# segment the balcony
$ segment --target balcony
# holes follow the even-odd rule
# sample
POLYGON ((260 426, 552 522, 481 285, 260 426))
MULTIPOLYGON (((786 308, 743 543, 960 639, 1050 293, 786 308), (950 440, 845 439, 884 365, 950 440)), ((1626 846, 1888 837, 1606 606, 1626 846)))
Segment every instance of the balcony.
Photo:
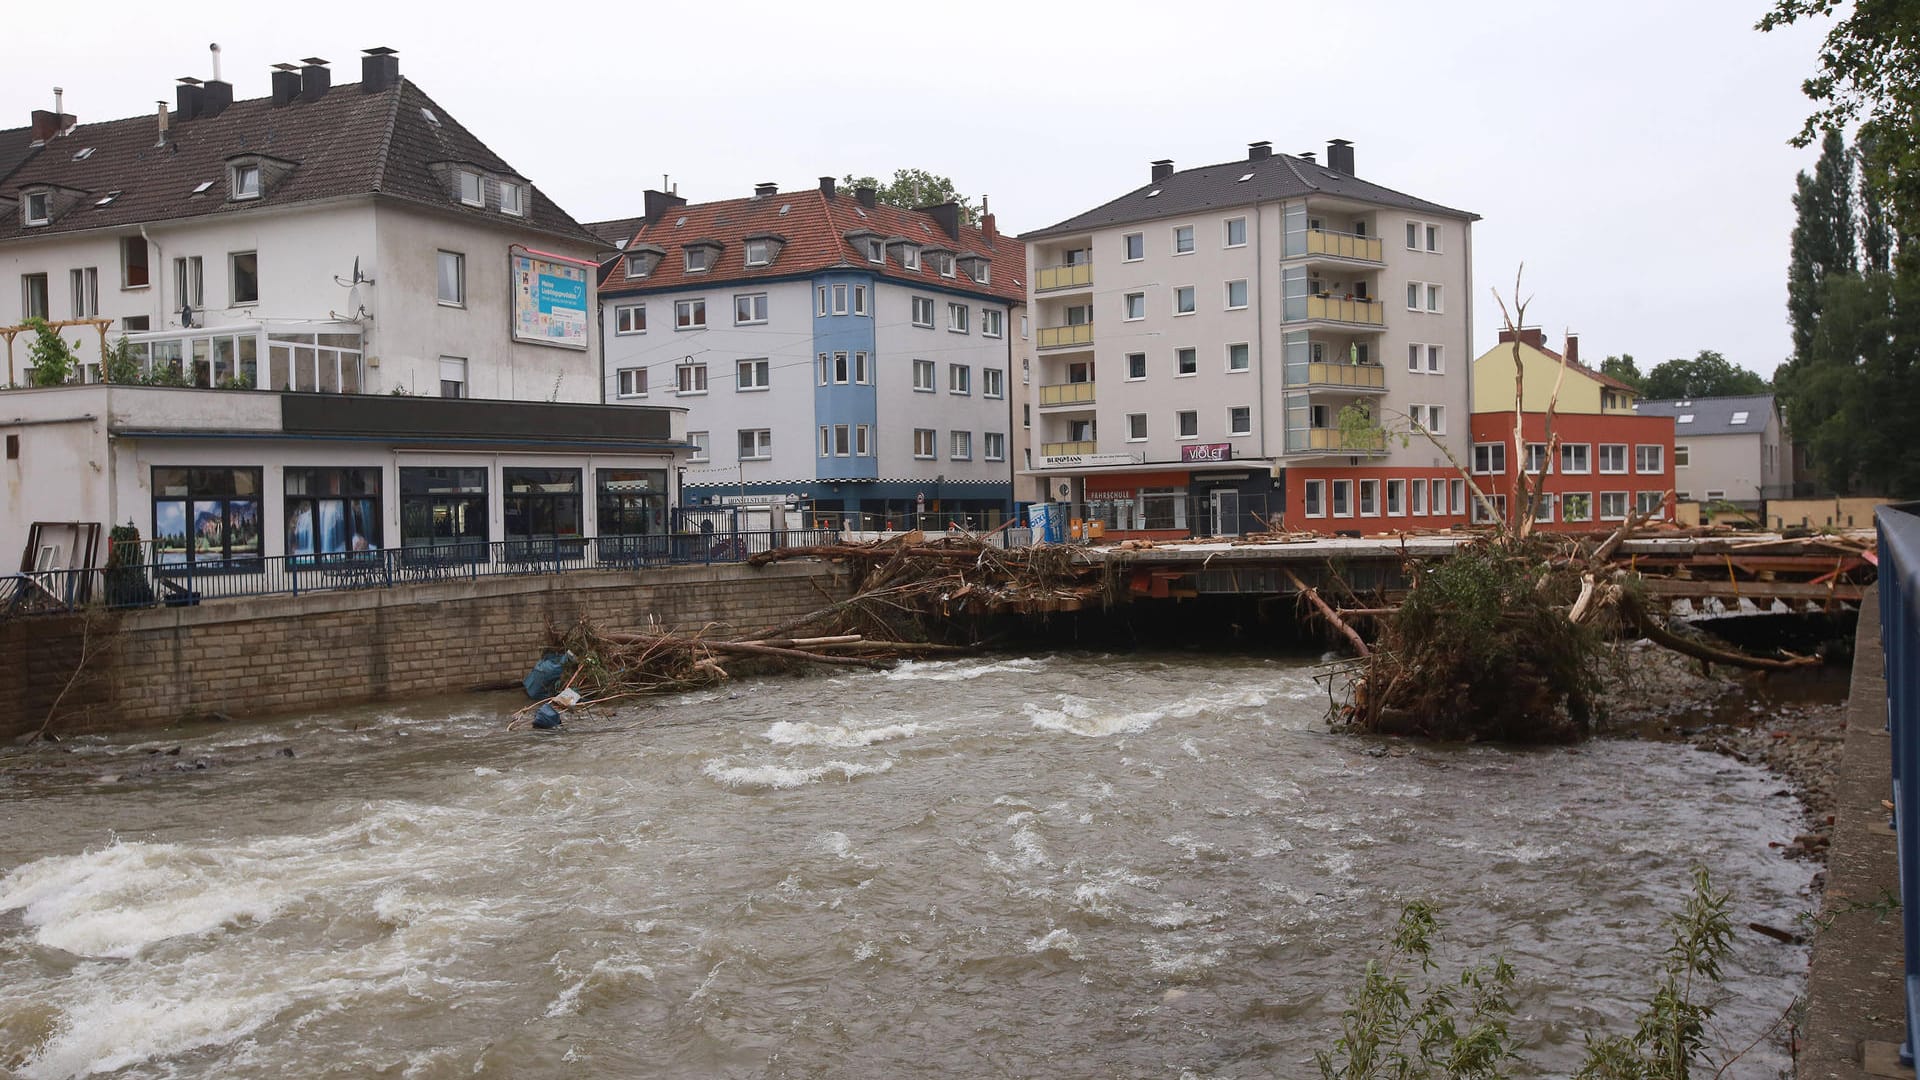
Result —
POLYGON ((1385 437, 1377 435, 1367 442, 1349 446, 1343 432, 1336 428, 1309 428, 1305 429, 1291 429, 1286 432, 1287 453, 1319 453, 1370 456, 1385 455, 1385 437))
MULTIPOLYGON (((1284 322, 1302 322, 1315 321, 1376 328, 1384 328, 1384 305, 1378 301, 1369 299, 1338 298, 1328 295, 1305 296, 1304 315, 1289 315, 1284 322)), ((1299 297, 1289 301, 1289 306, 1299 303, 1299 297)))
POLYGON ((1041 444, 1041 455, 1048 458, 1065 456, 1090 455, 1096 452, 1096 442, 1092 440, 1041 444))
POLYGON ((1095 384, 1090 381, 1040 386, 1037 404, 1041 408, 1092 405, 1095 400, 1095 384))
POLYGON ((1380 264, 1384 262, 1381 238, 1317 229, 1307 229, 1305 236, 1305 257, 1322 256, 1340 259, 1380 264))
POLYGON ((1385 391, 1385 367, 1375 364, 1311 362, 1304 365, 1288 364, 1285 374, 1285 385, 1289 387, 1320 387, 1339 388, 1363 391, 1385 391))
POLYGON ((1061 265, 1041 268, 1035 278, 1035 291, 1040 292, 1073 288, 1086 288, 1092 286, 1092 271, 1091 264, 1061 265))
POLYGON ((1037 345, 1038 349, 1047 349, 1091 345, 1093 341, 1093 325, 1089 323, 1082 324, 1040 328, 1038 332, 1037 345))

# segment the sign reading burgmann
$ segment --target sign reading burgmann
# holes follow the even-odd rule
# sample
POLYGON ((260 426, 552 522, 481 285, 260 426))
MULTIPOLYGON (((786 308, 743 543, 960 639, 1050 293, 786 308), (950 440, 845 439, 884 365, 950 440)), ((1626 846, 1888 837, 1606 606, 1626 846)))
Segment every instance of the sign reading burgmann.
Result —
POLYGON ((517 253, 511 261, 512 303, 512 337, 518 341, 584 350, 588 348, 587 302, 589 268, 517 253))
POLYGON ((1061 455, 1045 456, 1041 457, 1041 468, 1046 469, 1057 469, 1138 464, 1138 460, 1132 454, 1102 454, 1061 455))

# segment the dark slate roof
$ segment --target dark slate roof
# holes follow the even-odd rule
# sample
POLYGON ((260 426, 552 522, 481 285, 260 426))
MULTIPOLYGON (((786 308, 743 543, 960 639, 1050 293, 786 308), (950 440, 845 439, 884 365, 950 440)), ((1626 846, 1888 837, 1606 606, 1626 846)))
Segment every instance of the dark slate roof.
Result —
POLYGON ((1752 395, 1653 401, 1642 400, 1635 405, 1637 415, 1676 417, 1676 437, 1750 434, 1759 435, 1765 430, 1774 406, 1774 396, 1752 395), (1737 426, 1731 422, 1734 413, 1743 411, 1748 414, 1746 422, 1737 426), (1690 414, 1695 418, 1687 423, 1678 423, 1678 416, 1690 414))
POLYGON ((1023 234, 1022 240, 1088 231, 1111 226, 1187 215, 1201 211, 1319 194, 1346 198, 1433 215, 1478 220, 1479 215, 1422 200, 1294 156, 1277 153, 1260 160, 1243 160, 1176 172, 1160 182, 1143 185, 1114 200, 1055 225, 1023 234))
POLYGON ((467 207, 429 166, 436 163, 467 163, 492 176, 519 177, 516 172, 409 80, 401 79, 388 89, 362 94, 358 83, 335 86, 315 102, 297 100, 276 109, 269 97, 236 101, 217 116, 171 123, 166 147, 159 147, 156 115, 74 126, 0 183, 0 194, 17 199, 25 188, 45 184, 86 194, 46 226, 24 227, 19 214, 0 216, 0 240, 249 211, 351 196, 373 195, 435 207, 444 211, 593 244, 600 241, 529 183, 530 214, 525 218, 510 217, 493 208, 467 207), (291 171, 256 199, 229 202, 227 158, 249 152, 292 163, 291 171), (96 202, 115 190, 121 194, 103 207, 96 202), (203 195, 192 194, 206 180, 214 183, 203 195))
POLYGON ((584 227, 608 246, 616 249, 624 246, 645 223, 645 217, 631 217, 604 221, 585 223, 584 227))
POLYGON ((37 148, 34 144, 32 129, 24 127, 14 129, 0 130, 0 182, 32 158, 37 148))

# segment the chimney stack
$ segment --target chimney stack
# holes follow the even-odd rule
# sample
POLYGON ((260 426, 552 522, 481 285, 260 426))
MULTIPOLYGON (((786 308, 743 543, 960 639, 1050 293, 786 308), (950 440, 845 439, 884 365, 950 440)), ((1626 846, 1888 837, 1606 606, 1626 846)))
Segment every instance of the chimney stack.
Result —
POLYGON ((860 186, 855 188, 855 196, 858 203, 863 207, 870 209, 876 207, 877 197, 877 190, 870 186, 860 186))
POLYGON ((233 100, 233 89, 232 84, 221 79, 220 62, 220 47, 216 42, 209 45, 212 63, 212 78, 202 87, 202 98, 199 115, 207 117, 213 117, 218 115, 231 105, 233 100))
POLYGON ((755 185, 754 194, 755 198, 763 198, 778 194, 778 185, 774 182, 761 182, 755 185))
POLYGON ((189 76, 179 78, 176 90, 175 120, 184 123, 199 116, 203 95, 201 81, 196 78, 189 76))
POLYGON ((959 235, 960 214, 957 202, 950 201, 918 209, 931 216, 948 237, 957 240, 959 235))
POLYGON ((375 93, 391 88, 399 82, 399 67, 396 50, 385 47, 374 47, 363 50, 361 84, 361 93, 375 93))
POLYGON ((1329 169, 1349 175, 1355 175, 1353 144, 1349 140, 1333 139, 1328 142, 1327 151, 1328 156, 1327 165, 1329 169))
POLYGON ((35 108, 31 113, 31 132, 32 142, 36 145, 43 144, 53 137, 59 128, 58 114, 35 108))
POLYGON ((167 141, 168 123, 169 119, 167 106, 165 100, 156 101, 157 107, 157 122, 158 134, 155 148, 166 147, 167 141))
POLYGON ((320 58, 311 57, 303 59, 301 73, 301 98, 307 102, 317 101, 327 93, 331 84, 331 75, 327 60, 320 58))
POLYGON ((1174 170, 1172 159, 1160 159, 1151 162, 1150 178, 1152 183, 1159 183, 1171 176, 1174 170))
POLYGON ((277 108, 288 104, 300 95, 301 79, 298 66, 287 63, 274 64, 271 79, 271 99, 273 107, 277 108))
POLYGON ((1566 333, 1564 356, 1569 364, 1579 364, 1578 339, 1576 334, 1570 331, 1566 333))
POLYGON ((1302 152, 1296 156, 1308 162, 1317 164, 1317 153, 1311 150, 1302 152))
POLYGON ((1521 343, 1544 350, 1546 345, 1543 331, 1538 327, 1521 327, 1517 333, 1511 328, 1501 328, 1498 333, 1498 343, 1512 343, 1517 336, 1521 343))
POLYGON ((823 176, 819 178, 819 189, 823 195, 830 199, 836 198, 836 181, 834 177, 830 176, 823 176))
POLYGON ((685 205, 686 200, 673 193, 649 189, 643 193, 643 212, 647 221, 656 223, 662 220, 670 213, 685 205))
POLYGON ((1272 153, 1272 145, 1270 141, 1263 140, 1249 143, 1248 161, 1259 161, 1269 158, 1272 153))

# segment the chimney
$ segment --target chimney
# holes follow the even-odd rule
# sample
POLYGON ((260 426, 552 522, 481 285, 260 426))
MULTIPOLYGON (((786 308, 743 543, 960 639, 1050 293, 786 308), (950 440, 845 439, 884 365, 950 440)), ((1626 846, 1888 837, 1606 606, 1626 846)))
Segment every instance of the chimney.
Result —
POLYGON ((754 194, 755 198, 763 198, 778 194, 778 185, 774 182, 761 182, 755 185, 754 194))
POLYGON ((931 216, 949 238, 958 239, 959 234, 960 214, 957 202, 950 200, 940 204, 919 208, 923 212, 931 216))
POLYGON ((326 66, 329 62, 323 58, 310 57, 303 59, 301 73, 301 99, 307 101, 317 101, 327 93, 331 84, 330 69, 326 66))
POLYGON ((859 204, 866 208, 871 209, 876 206, 877 189, 870 186, 860 186, 855 188, 855 197, 859 204))
POLYGON ((176 98, 175 121, 184 123, 197 117, 200 113, 203 94, 200 80, 191 76, 179 78, 176 90, 176 98))
POLYGON ((59 128, 59 119, 58 114, 35 108, 31 113, 31 130, 32 142, 36 145, 43 144, 55 135, 59 128))
POLYGON ((363 50, 361 81, 361 93, 373 93, 383 91, 396 85, 399 81, 399 67, 396 50, 385 47, 376 47, 363 50))
POLYGON ((1317 164, 1317 153, 1314 151, 1306 151, 1296 155, 1307 162, 1317 164))
POLYGON ((819 189, 822 194, 830 199, 835 198, 836 194, 836 182, 834 177, 830 176, 823 176, 819 178, 819 189))
POLYGON ((202 88, 202 98, 199 115, 206 117, 217 116, 233 103, 233 88, 231 83, 222 80, 220 67, 221 51, 218 43, 213 43, 209 45, 212 68, 212 77, 202 88))
POLYGON ((998 239, 996 218, 990 210, 988 197, 983 194, 981 201, 980 229, 989 247, 993 246, 998 239))
MULTIPOLYGON (((1538 327, 1523 327, 1518 330, 1517 336, 1521 343, 1537 348, 1544 349, 1545 343, 1544 332, 1538 327)), ((1498 333, 1498 342, 1503 343, 1510 343, 1515 340, 1516 334, 1512 328, 1502 328, 1498 333)))
POLYGON ((166 147, 167 141, 168 123, 169 119, 167 106, 164 100, 156 101, 157 107, 157 124, 158 132, 156 148, 166 147))
POLYGON ((271 99, 273 107, 280 107, 288 104, 300 95, 301 79, 298 66, 286 63, 274 64, 271 79, 271 99))
POLYGON ((1248 161, 1259 161, 1269 158, 1272 153, 1272 142, 1263 140, 1249 143, 1248 161))
POLYGON ((1159 183, 1169 177, 1174 171, 1172 159, 1160 159, 1151 162, 1150 178, 1152 183, 1159 183))
POLYGON ((686 200, 672 193, 649 189, 643 193, 643 212, 647 221, 657 223, 673 211, 685 206, 686 200))
POLYGON ((1579 364, 1578 337, 1572 332, 1567 332, 1565 341, 1564 357, 1569 364, 1579 364))
POLYGON ((1327 163, 1329 169, 1349 175, 1355 175, 1353 143, 1343 139, 1333 139, 1328 142, 1327 149, 1328 158, 1327 163))

